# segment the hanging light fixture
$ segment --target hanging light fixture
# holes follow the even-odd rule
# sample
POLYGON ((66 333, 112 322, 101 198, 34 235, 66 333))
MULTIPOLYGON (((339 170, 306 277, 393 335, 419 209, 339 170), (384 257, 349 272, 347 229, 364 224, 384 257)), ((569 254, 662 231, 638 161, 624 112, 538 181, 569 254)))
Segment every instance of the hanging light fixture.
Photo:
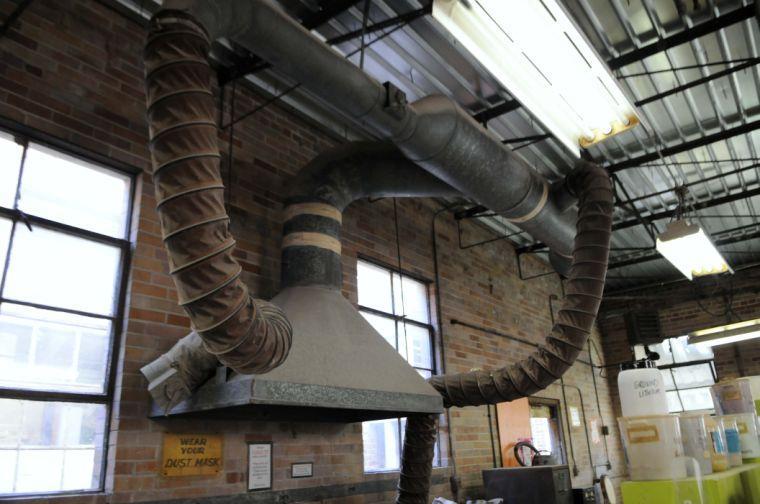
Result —
POLYGON ((675 220, 669 223, 665 231, 658 236, 656 242, 656 250, 691 281, 695 277, 717 274, 732 271, 728 264, 699 224, 690 222, 684 213, 687 189, 684 185, 675 189, 679 201, 675 211, 675 220))
POLYGON ((448 31, 518 100, 559 140, 578 156, 583 148, 635 126, 639 121, 634 107, 622 91, 602 60, 557 0, 433 0, 433 17, 448 31))
POLYGON ((684 219, 669 222, 667 229, 657 237, 656 246, 657 251, 690 280, 696 277, 722 273, 730 271, 730 267, 710 239, 699 225, 691 223, 684 219))
POLYGON ((760 337, 760 319, 755 319, 744 321, 697 331, 689 334, 688 339, 688 344, 698 344, 706 346, 715 346, 734 343, 760 337))

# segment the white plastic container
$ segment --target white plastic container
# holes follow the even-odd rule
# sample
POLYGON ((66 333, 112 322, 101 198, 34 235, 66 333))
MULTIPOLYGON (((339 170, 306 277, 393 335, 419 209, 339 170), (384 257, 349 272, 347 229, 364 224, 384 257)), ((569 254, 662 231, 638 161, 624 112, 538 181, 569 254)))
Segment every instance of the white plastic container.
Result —
POLYGON ((647 360, 624 364, 618 376, 618 385, 623 417, 633 417, 655 415, 667 415, 669 411, 662 373, 655 367, 653 362, 647 360))
POLYGON ((741 442, 736 419, 730 416, 721 416, 719 418, 725 433, 729 465, 731 467, 741 466, 742 460, 741 442))
POLYGON ((713 473, 712 462, 712 441, 707 430, 706 418, 710 418, 708 414, 693 413, 691 414, 683 413, 678 415, 679 419, 685 455, 695 460, 699 467, 699 471, 701 475, 707 475, 713 473))
POLYGON ((752 396, 750 380, 745 378, 738 379, 714 384, 710 389, 717 415, 749 413, 755 412, 755 405, 752 396))
POLYGON ((624 418, 618 418, 619 425, 630 476, 632 480, 664 480, 684 478, 687 476, 683 445, 678 417, 673 415, 656 415, 624 418))
POLYGON ((756 458, 760 457, 760 438, 758 438, 758 434, 757 419, 755 413, 744 413, 742 414, 726 415, 725 418, 734 419, 736 423, 740 441, 742 458, 747 459, 756 458))
POLYGON ((706 416, 705 421, 706 428, 711 442, 712 472, 719 472, 727 470, 729 467, 727 447, 727 443, 724 430, 721 422, 715 416, 706 416))

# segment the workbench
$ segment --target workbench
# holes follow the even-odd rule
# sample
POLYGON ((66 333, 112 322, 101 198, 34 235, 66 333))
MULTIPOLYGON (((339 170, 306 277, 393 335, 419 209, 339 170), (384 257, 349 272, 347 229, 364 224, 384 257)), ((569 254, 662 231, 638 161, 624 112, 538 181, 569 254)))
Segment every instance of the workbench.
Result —
MULTIPOLYGON (((704 504, 755 504, 760 503, 760 463, 756 463, 756 458, 738 467, 732 468, 726 471, 707 475, 702 478, 703 488, 704 504)), ((679 504, 689 502, 696 504, 700 503, 697 485, 694 477, 677 480, 640 481, 626 481, 621 484, 621 491, 624 504, 679 504)))

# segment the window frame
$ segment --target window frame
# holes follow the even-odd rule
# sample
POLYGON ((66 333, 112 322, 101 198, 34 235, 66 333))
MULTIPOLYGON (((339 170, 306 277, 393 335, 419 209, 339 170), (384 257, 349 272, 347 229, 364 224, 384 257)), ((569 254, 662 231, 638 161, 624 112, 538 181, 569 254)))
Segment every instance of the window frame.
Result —
MULTIPOLYGON (((529 396, 528 398, 529 408, 534 405, 539 406, 547 406, 557 415, 551 418, 557 422, 558 440, 561 464, 567 464, 568 460, 563 419, 565 419, 564 415, 570 412, 565 412, 559 399, 540 396, 529 396)), ((531 417, 529 411, 529 418, 533 418, 531 417)), ((532 435, 532 427, 531 429, 531 437, 532 435)))
POLYGON ((669 372, 673 383, 673 389, 665 389, 666 393, 671 392, 676 392, 676 396, 680 405, 681 409, 672 413, 680 413, 692 411, 702 411, 700 410, 687 410, 684 406, 680 391, 699 389, 709 387, 705 385, 700 385, 692 387, 679 387, 671 370, 676 369, 709 364, 714 384, 718 382, 717 372, 715 366, 715 358, 706 359, 702 359, 680 362, 675 362, 675 356, 672 345, 671 340, 679 338, 677 337, 663 339, 660 344, 664 345, 667 344, 669 348, 670 354, 673 358, 673 362, 669 364, 658 365, 657 368, 662 372, 669 372))
MULTIPOLYGON (((388 271, 391 279, 390 289, 391 297, 391 309, 395 309, 395 289, 393 275, 399 275, 403 283, 403 276, 425 285, 428 324, 410 319, 403 315, 398 315, 358 304, 358 270, 357 274, 357 301, 356 306, 358 311, 385 318, 394 321, 396 330, 396 341, 395 350, 398 351, 399 343, 399 324, 408 324, 427 329, 430 343, 430 358, 431 368, 420 368, 412 365, 409 361, 407 354, 406 362, 417 371, 429 371, 433 377, 439 373, 439 361, 437 351, 439 347, 438 332, 434 326, 433 309, 433 302, 437 302, 433 297, 431 291, 434 282, 421 276, 395 266, 390 265, 360 253, 357 256, 357 270, 359 262, 364 262, 388 271)), ((438 450, 438 457, 434 462, 434 467, 443 467, 443 455, 441 451, 441 430, 439 426, 436 441, 436 446, 438 450)), ((399 446, 399 458, 403 447, 403 440, 402 418, 396 418, 399 446)), ((363 467, 363 474, 377 474, 398 472, 401 468, 376 470, 368 470, 363 467)))
POLYGON ((5 260, 0 266, 0 305, 9 304, 106 320, 110 320, 111 326, 102 393, 52 391, 5 387, 0 386, 0 399, 8 399, 44 402, 81 403, 104 405, 105 411, 101 451, 102 460, 97 488, 91 489, 9 493, 0 494, 0 498, 23 498, 27 497, 96 494, 104 492, 106 480, 110 429, 112 419, 120 346, 126 319, 126 302, 133 249, 133 228, 136 196, 140 169, 10 121, 0 119, 0 131, 12 137, 23 148, 12 208, 0 206, 0 216, 11 221, 5 260), (107 315, 6 298, 4 292, 16 228, 20 225, 32 228, 36 226, 53 231, 118 248, 120 257, 115 280, 113 314, 107 315), (110 172, 126 175, 129 179, 129 188, 123 237, 115 237, 23 212, 18 207, 26 155, 30 144, 36 144, 66 156, 72 157, 110 172))

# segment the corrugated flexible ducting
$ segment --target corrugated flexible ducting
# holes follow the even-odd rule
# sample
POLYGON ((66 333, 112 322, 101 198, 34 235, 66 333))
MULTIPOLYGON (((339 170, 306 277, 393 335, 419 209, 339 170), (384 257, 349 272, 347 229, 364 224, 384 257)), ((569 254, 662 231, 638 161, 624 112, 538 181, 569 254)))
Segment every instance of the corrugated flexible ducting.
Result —
MULTIPOLYGON (((526 359, 493 371, 476 371, 458 374, 435 376, 427 381, 443 395, 445 407, 476 406, 510 401, 531 395, 545 388, 564 374, 574 362, 584 347, 596 317, 603 293, 608 263, 613 207, 613 196, 610 179, 606 171, 596 165, 580 161, 577 168, 568 178, 568 186, 579 198, 579 212, 577 221, 572 263, 566 287, 566 295, 554 326, 545 343, 526 359)), ((397 504, 427 504, 430 485, 431 463, 435 439, 431 432, 435 425, 435 417, 421 416, 407 421, 406 435, 397 504)))
POLYGON ((217 141, 216 111, 211 84, 213 75, 207 60, 209 41, 205 30, 188 16, 176 11, 162 11, 152 20, 144 53, 151 155, 157 208, 171 273, 178 292, 179 303, 188 314, 207 351, 219 358, 220 362, 241 373, 264 373, 280 365, 287 357, 291 344, 291 327, 281 310, 268 302, 252 298, 247 287, 240 278, 241 267, 232 254, 235 243, 229 229, 229 219, 224 204, 224 188, 220 173, 220 158, 217 141))

